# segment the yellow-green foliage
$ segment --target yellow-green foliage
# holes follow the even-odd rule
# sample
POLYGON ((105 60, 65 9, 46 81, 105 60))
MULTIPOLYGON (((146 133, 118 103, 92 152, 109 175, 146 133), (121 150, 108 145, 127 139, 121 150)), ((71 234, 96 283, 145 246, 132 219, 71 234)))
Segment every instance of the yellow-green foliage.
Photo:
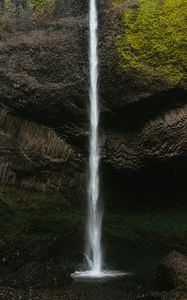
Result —
MULTIPOLYGON (((40 16, 48 16, 53 12, 55 3, 55 0, 25 0, 25 4, 27 1, 28 8, 29 8, 34 12, 35 12, 40 16)), ((18 0, 16 5, 16 1, 10 0, 4 0, 4 13, 5 15, 14 13, 19 11, 19 13, 24 11, 24 5, 20 2, 19 4, 18 0)))
POLYGON ((123 21, 125 25, 124 34, 117 39, 117 48, 121 58, 121 65, 125 71, 132 71, 138 76, 146 76, 151 80, 154 78, 159 78, 171 84, 177 85, 184 82, 187 64, 187 56, 186 52, 187 38, 187 0, 167 0, 163 1, 155 0, 139 0, 140 6, 138 10, 129 9, 124 12, 123 21))
POLYGON ((15 12, 15 6, 12 1, 13 0, 4 0, 4 13, 6 14, 15 12))
POLYGON ((0 31, 1 33, 4 29, 4 26, 1 22, 0 24, 0 31))
POLYGON ((122 3, 126 3, 127 1, 127 3, 131 1, 129 0, 113 0, 113 5, 116 6, 121 4, 122 3))
POLYGON ((34 10, 41 16, 45 16, 49 15, 53 12, 55 1, 53 0, 29 0, 30 7, 34 10))

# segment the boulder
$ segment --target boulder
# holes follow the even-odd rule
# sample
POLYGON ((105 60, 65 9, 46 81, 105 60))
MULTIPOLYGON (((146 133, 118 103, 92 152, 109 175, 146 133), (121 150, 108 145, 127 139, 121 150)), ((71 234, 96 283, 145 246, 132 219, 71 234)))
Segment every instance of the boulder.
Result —
POLYGON ((164 290, 166 291, 178 288, 186 288, 187 286, 187 257, 176 251, 172 251, 170 254, 165 257, 159 266, 157 272, 157 281, 158 287, 160 290, 164 290))

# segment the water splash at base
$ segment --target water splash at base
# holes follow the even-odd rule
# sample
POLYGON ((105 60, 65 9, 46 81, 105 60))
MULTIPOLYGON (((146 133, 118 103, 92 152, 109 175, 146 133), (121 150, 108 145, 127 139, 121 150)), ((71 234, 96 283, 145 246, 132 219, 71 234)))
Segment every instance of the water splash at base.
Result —
POLYGON ((115 279, 120 277, 131 276, 132 274, 132 273, 117 271, 103 270, 99 272, 97 272, 90 270, 92 271, 84 271, 80 272, 78 271, 72 274, 71 275, 72 278, 76 280, 85 280, 85 281, 89 280, 93 280, 110 279, 115 279))

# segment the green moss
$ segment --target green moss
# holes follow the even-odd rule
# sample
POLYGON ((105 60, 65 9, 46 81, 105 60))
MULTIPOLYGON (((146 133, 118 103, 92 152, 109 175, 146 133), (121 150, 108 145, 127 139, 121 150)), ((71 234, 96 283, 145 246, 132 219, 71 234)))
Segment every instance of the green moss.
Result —
POLYGON ((146 75, 147 81, 151 82, 154 78, 158 78, 161 80, 173 85, 183 84, 186 77, 187 57, 186 53, 187 31, 187 25, 186 21, 187 13, 187 0, 167 0, 163 1, 155 0, 139 0, 140 6, 138 10, 128 9, 124 12, 123 20, 125 27, 124 34, 117 38, 117 50, 121 59, 121 67, 127 72, 131 71, 138 77, 144 79, 146 75))
POLYGON ((13 2, 11 1, 13 0, 4 0, 4 14, 14 13, 15 11, 15 6, 13 2))
MULTIPOLYGON (((10 252, 10 244, 16 249, 21 245, 25 245, 26 249, 38 245, 47 244, 53 240, 63 241, 63 251, 74 255, 78 251, 82 251, 84 240, 86 221, 85 209, 81 208, 81 202, 75 203, 61 192, 36 192, 8 187, 0 187, 0 252, 10 252)), ((186 253, 187 245, 187 235, 186 226, 187 212, 186 207, 182 208, 147 212, 129 212, 126 210, 114 213, 105 211, 103 227, 103 243, 108 250, 106 256, 108 261, 119 263, 119 266, 126 268, 129 261, 129 267, 134 266, 138 268, 147 269, 147 265, 153 266, 162 256, 174 249, 186 253)))
MULTIPOLYGON (((25 235, 40 235, 42 233, 47 236, 50 235, 67 235, 70 231, 75 230, 84 232, 84 228, 86 219, 85 214, 78 203, 78 207, 74 204, 72 204, 72 200, 67 197, 60 192, 55 192, 51 191, 47 192, 35 192, 27 190, 23 190, 7 187, 0 187, 0 218, 1 238, 9 233, 25 235)), ((138 238, 142 239, 142 236, 158 236, 175 240, 182 238, 186 235, 186 223, 187 213, 185 209, 176 210, 169 210, 166 212, 147 212, 115 214, 107 213, 106 211, 104 222, 105 233, 110 236, 117 237, 124 239, 132 238, 134 239, 138 238)))
POLYGON ((123 3, 126 3, 127 1, 127 3, 131 1, 129 0, 114 0, 113 3, 114 6, 117 6, 123 3))
MULTIPOLYGON (((27 8, 31 9, 31 11, 41 17, 50 16, 53 12, 55 4, 55 0, 28 0, 27 4, 27 8)), ((18 2, 16 5, 15 1, 11 0, 5 0, 4 3, 4 13, 5 15, 9 14, 13 14, 17 12, 20 16, 21 11, 23 14, 25 9, 26 9, 26 5, 24 5, 21 3, 19 4, 18 2)))
POLYGON ((1 21, 0 26, 0 34, 4 29, 4 25, 1 21))
POLYGON ((40 16, 48 16, 53 13, 55 2, 54 0, 29 0, 30 8, 31 6, 32 10, 36 11, 40 16))
POLYGON ((130 236, 134 233, 142 237, 142 233, 144 234, 149 233, 162 236, 172 237, 180 237, 186 234, 186 224, 187 212, 184 210, 172 210, 166 212, 168 213, 162 212, 154 212, 146 213, 142 212, 138 213, 128 213, 121 215, 119 214, 115 215, 111 214, 107 215, 105 220, 107 229, 112 235, 123 236, 130 236))
POLYGON ((127 212, 126 210, 122 213, 105 213, 104 228, 103 237, 104 235, 104 243, 106 250, 107 261, 116 264, 123 269, 138 272, 145 275, 155 271, 162 258, 174 249, 187 255, 187 235, 186 226, 187 212, 185 206, 184 208, 174 209, 169 209, 166 211, 127 212))
POLYGON ((50 239, 51 237, 66 236, 73 232, 79 233, 84 223, 84 218, 79 211, 75 207, 74 209, 69 205, 70 201, 62 193, 48 192, 42 193, 23 190, 19 190, 12 188, 0 187, 0 229, 1 227, 0 243, 4 240, 29 239, 50 239))

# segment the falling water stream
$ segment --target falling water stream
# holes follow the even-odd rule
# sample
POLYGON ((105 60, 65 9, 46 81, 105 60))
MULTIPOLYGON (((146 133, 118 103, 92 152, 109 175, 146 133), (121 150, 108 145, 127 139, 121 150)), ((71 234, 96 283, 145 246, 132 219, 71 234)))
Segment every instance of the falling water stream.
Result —
POLYGON ((97 0, 90 0, 89 11, 89 46, 90 50, 89 52, 90 74, 90 160, 89 158, 90 176, 88 190, 88 210, 87 233, 87 244, 85 258, 86 256, 88 270, 86 271, 75 272, 71 277, 78 278, 94 278, 113 277, 125 275, 127 274, 125 273, 114 271, 103 270, 103 260, 101 243, 102 221, 102 213, 100 209, 99 200, 99 147, 98 136, 99 114, 98 91, 98 23, 97 0))
POLYGON ((102 260, 101 237, 101 233, 102 215, 99 206, 99 157, 98 134, 99 115, 98 98, 98 56, 97 49, 98 41, 97 32, 98 26, 96 0, 90 0, 90 15, 89 19, 90 39, 90 127, 91 131, 90 138, 90 159, 89 163, 90 169, 90 176, 88 196, 88 206, 89 210, 88 215, 88 222, 87 226, 88 232, 88 243, 87 256, 88 264, 91 270, 95 274, 101 273, 102 267, 102 260))

